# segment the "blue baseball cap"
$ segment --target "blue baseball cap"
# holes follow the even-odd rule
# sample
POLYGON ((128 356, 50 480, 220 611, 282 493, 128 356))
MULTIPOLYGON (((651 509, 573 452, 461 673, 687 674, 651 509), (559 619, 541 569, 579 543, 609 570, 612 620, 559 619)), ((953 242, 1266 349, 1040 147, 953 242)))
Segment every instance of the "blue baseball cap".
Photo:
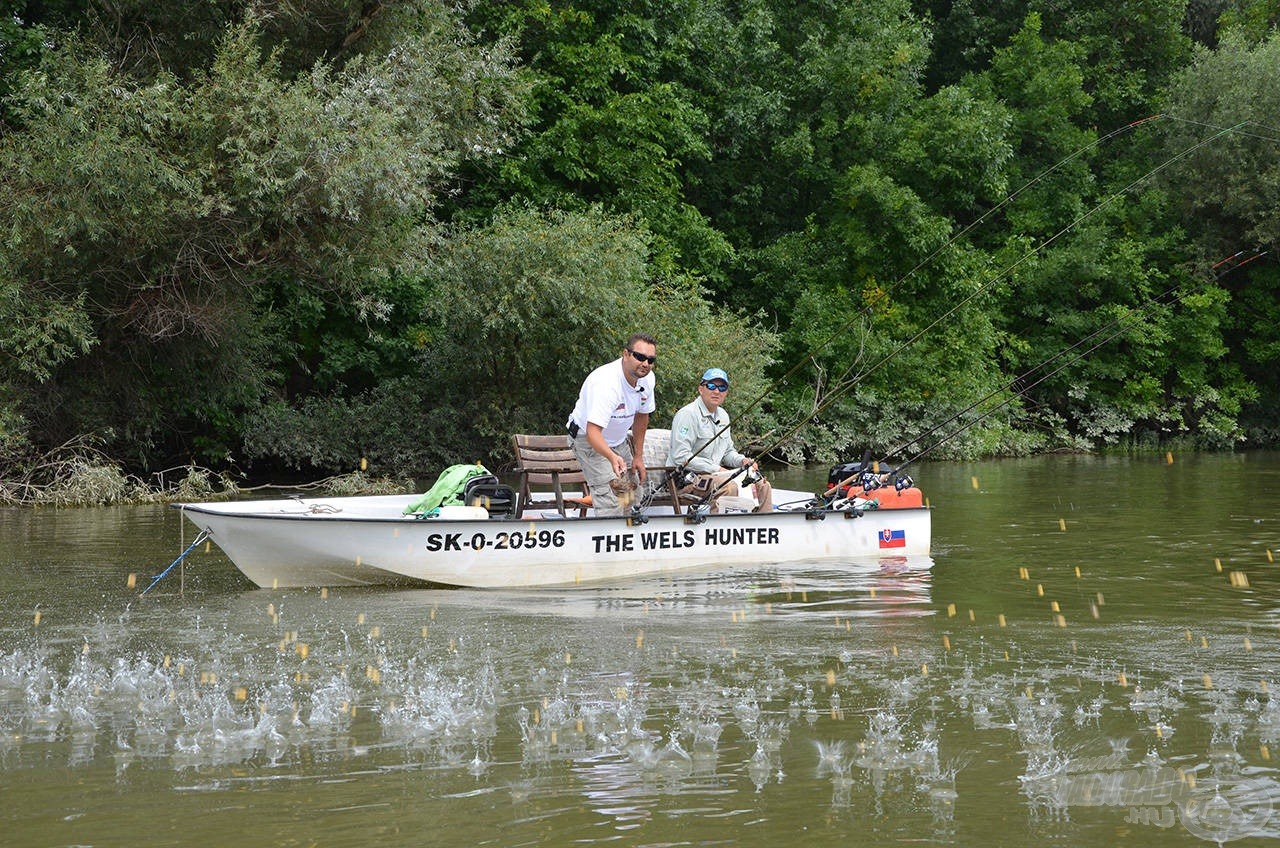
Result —
POLYGON ((703 383, 717 379, 722 380, 729 385, 729 379, 727 374, 723 369, 717 368, 710 368, 705 371, 701 379, 703 383))

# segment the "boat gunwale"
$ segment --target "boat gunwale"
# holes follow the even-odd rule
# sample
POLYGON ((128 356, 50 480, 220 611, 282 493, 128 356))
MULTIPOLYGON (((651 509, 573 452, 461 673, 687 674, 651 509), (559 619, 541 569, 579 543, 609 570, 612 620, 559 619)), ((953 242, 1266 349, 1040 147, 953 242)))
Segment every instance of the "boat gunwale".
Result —
POLYGON ((271 513, 223 510, 209 507, 228 502, 200 503, 172 503, 171 508, 208 515, 240 519, 370 523, 461 526, 544 522, 557 525, 590 522, 595 523, 624 521, 628 527, 642 527, 646 523, 657 521, 667 522, 677 520, 685 524, 699 524, 709 520, 737 520, 750 519, 769 520, 773 517, 796 515, 808 517, 815 516, 812 520, 824 520, 826 516, 844 515, 853 519, 866 517, 873 514, 898 514, 932 511, 931 505, 855 510, 840 510, 776 509, 767 513, 748 512, 712 513, 695 518, 685 514, 645 513, 643 522, 632 522, 630 516, 571 516, 545 515, 534 517, 446 518, 425 518, 413 515, 394 516, 344 515, 337 513, 271 513))

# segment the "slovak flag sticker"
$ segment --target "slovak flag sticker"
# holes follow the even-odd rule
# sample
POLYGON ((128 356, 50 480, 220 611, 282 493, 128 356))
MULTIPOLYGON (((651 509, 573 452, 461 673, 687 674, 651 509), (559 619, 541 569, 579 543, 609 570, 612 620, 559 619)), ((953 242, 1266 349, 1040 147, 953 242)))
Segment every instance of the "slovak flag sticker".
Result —
POLYGON ((879 534, 879 549, 905 547, 905 530, 895 530, 888 528, 883 528, 879 534))

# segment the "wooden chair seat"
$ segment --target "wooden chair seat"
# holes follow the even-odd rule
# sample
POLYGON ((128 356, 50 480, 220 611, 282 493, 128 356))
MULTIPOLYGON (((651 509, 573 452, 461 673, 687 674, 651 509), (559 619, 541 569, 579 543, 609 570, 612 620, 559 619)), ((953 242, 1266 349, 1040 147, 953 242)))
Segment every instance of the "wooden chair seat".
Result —
POLYGON ((513 449, 517 464, 515 470, 519 480, 516 515, 520 517, 526 509, 554 508, 563 516, 568 507, 577 507, 581 518, 585 516, 590 502, 586 477, 571 447, 571 440, 567 434, 550 435, 516 434, 513 438, 513 449), (543 487, 550 486, 553 498, 548 500, 535 500, 531 490, 535 486, 543 487), (565 498, 563 488, 566 484, 582 488, 583 498, 565 498))

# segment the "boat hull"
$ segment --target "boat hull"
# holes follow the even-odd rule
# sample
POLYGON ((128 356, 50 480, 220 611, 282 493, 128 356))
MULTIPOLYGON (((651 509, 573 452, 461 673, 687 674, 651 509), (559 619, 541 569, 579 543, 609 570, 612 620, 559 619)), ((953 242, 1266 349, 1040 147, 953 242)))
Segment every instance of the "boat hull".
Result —
POLYGON ((699 521, 657 510, 640 523, 623 518, 563 518, 555 514, 503 519, 421 519, 399 515, 408 498, 383 497, 217 503, 179 505, 188 519, 204 530, 252 582, 266 588, 369 585, 422 584, 489 588, 575 586, 707 567, 832 560, 874 562, 884 557, 926 557, 930 551, 930 512, 927 507, 873 511, 810 513, 795 511, 706 515, 699 521))

